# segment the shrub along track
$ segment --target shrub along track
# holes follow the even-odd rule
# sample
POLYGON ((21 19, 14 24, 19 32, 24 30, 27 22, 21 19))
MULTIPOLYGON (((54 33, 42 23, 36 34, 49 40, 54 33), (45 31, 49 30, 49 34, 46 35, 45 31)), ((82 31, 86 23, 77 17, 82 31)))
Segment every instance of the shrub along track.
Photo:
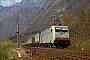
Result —
MULTIPOLYGON (((84 51, 70 50, 62 49, 50 48, 46 48, 36 47, 22 46, 21 48, 24 50, 30 52, 28 51, 32 51, 33 57, 34 57, 33 60, 47 60, 54 59, 56 57, 57 59, 61 58, 60 59, 66 60, 64 59, 69 60, 90 60, 90 51, 84 51)), ((30 53, 29 52, 29 54, 30 54, 30 53)))

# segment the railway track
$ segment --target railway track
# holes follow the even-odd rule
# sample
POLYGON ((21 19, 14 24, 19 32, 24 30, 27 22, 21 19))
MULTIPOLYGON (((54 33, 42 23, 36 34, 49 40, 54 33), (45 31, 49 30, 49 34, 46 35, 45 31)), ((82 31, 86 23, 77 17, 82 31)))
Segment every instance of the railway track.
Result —
MULTIPOLYGON (((31 51, 35 52, 32 54, 40 54, 41 58, 43 58, 41 60, 45 59, 44 60, 46 60, 45 58, 46 56, 47 59, 48 60, 52 57, 59 56, 67 57, 67 59, 65 60, 90 60, 90 51, 82 51, 72 50, 60 49, 52 48, 48 48, 34 47, 22 46, 23 51, 24 50, 31 51)), ((39 59, 39 60, 41 59, 39 57, 39 59)), ((37 59, 37 60, 38 60, 38 59, 37 59)))

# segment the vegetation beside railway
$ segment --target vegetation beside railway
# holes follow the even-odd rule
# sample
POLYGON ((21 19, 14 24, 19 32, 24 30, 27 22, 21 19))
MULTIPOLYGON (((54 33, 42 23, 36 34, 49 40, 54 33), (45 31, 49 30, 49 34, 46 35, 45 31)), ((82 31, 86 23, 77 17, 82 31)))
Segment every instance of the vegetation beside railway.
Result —
POLYGON ((61 21, 60 22, 61 25, 68 25, 69 27, 70 33, 71 47, 70 45, 69 49, 73 49, 80 50, 83 48, 85 49, 83 50, 90 50, 90 6, 88 6, 88 7, 78 11, 70 16, 63 16, 61 21))
POLYGON ((9 54, 11 53, 11 50, 15 48, 14 44, 12 42, 9 37, 5 37, 5 39, 1 42, 0 43, 0 60, 7 60, 5 59, 9 58, 9 54))

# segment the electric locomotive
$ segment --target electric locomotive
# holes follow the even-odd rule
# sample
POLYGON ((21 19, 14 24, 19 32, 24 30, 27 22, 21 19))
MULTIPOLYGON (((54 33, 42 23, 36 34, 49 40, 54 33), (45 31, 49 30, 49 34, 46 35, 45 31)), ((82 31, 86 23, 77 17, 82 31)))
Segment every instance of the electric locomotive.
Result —
POLYGON ((45 30, 40 33, 39 38, 40 39, 39 42, 40 46, 47 47, 55 47, 53 46, 58 47, 68 47, 70 45, 69 32, 68 26, 53 26, 50 28, 45 30))

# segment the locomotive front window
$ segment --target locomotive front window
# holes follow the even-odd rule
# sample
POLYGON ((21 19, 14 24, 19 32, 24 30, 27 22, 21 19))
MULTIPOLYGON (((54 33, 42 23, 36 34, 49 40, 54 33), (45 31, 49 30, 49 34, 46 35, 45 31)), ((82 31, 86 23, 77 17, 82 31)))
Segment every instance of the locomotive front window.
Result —
POLYGON ((55 32, 61 32, 63 30, 56 29, 55 32))
POLYGON ((68 29, 64 28, 63 27, 62 32, 68 32, 68 29))
POLYGON ((57 28, 56 27, 55 32, 68 32, 68 29, 66 28, 57 28))
POLYGON ((68 30, 62 30, 62 32, 68 32, 68 30))

